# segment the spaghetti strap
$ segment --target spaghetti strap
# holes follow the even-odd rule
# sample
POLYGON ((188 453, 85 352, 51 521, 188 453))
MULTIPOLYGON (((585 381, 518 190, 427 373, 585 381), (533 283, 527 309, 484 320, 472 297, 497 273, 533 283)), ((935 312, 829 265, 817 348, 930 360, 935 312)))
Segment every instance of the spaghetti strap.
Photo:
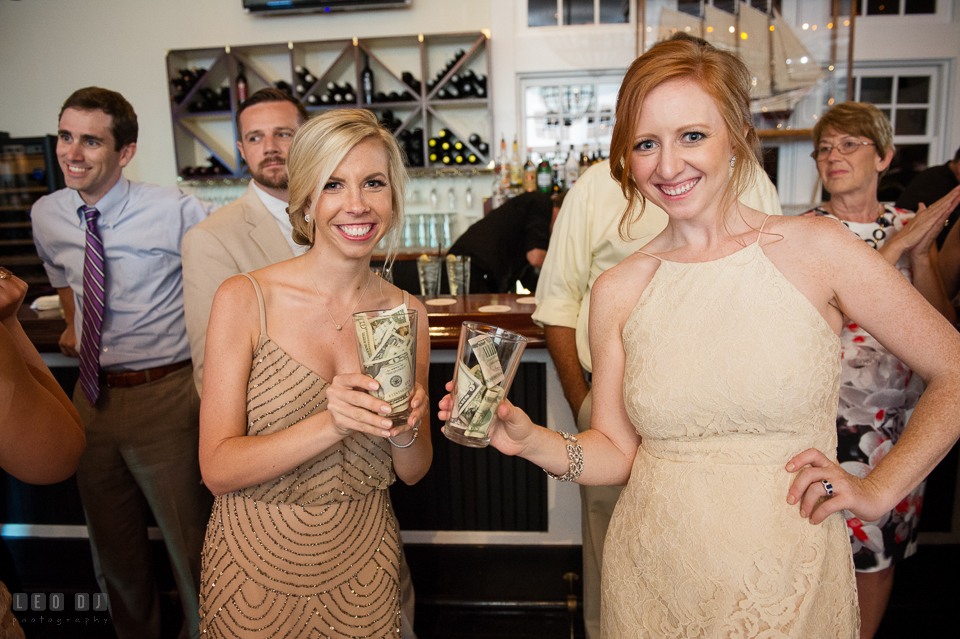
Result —
POLYGON ((255 278, 250 273, 243 273, 243 275, 251 281, 254 287, 258 299, 260 318, 260 336, 261 338, 266 336, 265 307, 264 301, 261 289, 255 278))
POLYGON ((646 252, 641 250, 637 250, 637 252, 642 254, 653 258, 658 260, 661 262, 665 261, 663 259, 655 255, 646 252))
POLYGON ((769 220, 771 216, 767 214, 758 232, 758 237, 755 243, 759 244, 761 238, 763 234, 765 225, 768 220, 769 220))
POLYGON ((404 290, 403 293, 403 304, 407 306, 409 306, 409 295, 408 291, 404 290))

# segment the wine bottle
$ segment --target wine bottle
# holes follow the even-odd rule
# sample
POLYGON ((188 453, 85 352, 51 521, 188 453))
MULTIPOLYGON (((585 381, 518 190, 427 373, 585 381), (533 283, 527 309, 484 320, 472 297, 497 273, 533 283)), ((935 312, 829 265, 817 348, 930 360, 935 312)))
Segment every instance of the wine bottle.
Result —
POLYGON ((489 156, 489 144, 485 142, 481 142, 477 145, 477 149, 482 155, 489 156))
POLYGON ((282 79, 275 82, 276 88, 288 94, 289 95, 293 95, 292 87, 289 83, 282 79))
POLYGON ((239 104, 247 100, 248 93, 248 86, 243 63, 238 62, 238 71, 236 79, 237 100, 239 104))
POLYGON ((479 147, 481 143, 481 139, 479 135, 475 133, 471 133, 468 137, 469 143, 475 147, 479 147))
POLYGON ((375 94, 374 83, 374 77, 372 69, 370 68, 369 53, 365 57, 365 64, 361 72, 361 82, 360 80, 362 104, 373 104, 375 94))
POLYGON ((522 177, 523 189, 526 192, 532 192, 536 190, 537 186, 537 168, 532 159, 532 150, 529 146, 527 149, 527 158, 523 168, 523 179, 522 177))

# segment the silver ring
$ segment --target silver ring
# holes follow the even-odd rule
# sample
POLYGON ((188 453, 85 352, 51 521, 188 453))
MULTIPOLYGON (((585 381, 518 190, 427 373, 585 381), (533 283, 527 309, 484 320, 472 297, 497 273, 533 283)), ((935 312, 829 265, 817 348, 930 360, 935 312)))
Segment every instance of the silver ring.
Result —
POLYGON ((834 495, 834 489, 831 483, 827 480, 821 480, 821 484, 822 483, 826 491, 827 496, 830 497, 834 495))

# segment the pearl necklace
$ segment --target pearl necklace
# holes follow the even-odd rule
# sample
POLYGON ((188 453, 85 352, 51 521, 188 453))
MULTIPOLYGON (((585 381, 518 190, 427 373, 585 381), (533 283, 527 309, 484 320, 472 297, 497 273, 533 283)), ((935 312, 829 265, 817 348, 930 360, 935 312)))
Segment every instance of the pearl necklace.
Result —
MULTIPOLYGON (((341 331, 343 326, 342 323, 338 323, 333 316, 320 293, 312 274, 308 269, 307 271, 308 275, 321 302, 337 331, 341 331)), ((352 316, 359 304, 368 289, 372 276, 372 271, 368 271, 369 273, 366 285, 362 293, 348 315, 346 319, 352 316)))

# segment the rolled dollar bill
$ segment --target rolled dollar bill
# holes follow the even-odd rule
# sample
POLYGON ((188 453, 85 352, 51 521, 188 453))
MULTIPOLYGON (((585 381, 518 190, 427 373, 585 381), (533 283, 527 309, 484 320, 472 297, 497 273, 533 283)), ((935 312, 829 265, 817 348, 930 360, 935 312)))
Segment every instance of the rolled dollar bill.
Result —
POLYGON ((463 422, 464 426, 469 422, 480 402, 484 386, 481 380, 468 368, 460 361, 458 361, 457 388, 452 414, 452 419, 463 422))
POLYGON ((485 388, 483 396, 464 433, 466 437, 481 438, 486 437, 487 429, 495 416, 497 408, 503 395, 503 389, 498 386, 485 388))
POLYGON ((497 385, 504 380, 504 375, 493 339, 487 335, 478 335, 468 340, 468 342, 471 346, 483 373, 483 382, 489 388, 497 385))

